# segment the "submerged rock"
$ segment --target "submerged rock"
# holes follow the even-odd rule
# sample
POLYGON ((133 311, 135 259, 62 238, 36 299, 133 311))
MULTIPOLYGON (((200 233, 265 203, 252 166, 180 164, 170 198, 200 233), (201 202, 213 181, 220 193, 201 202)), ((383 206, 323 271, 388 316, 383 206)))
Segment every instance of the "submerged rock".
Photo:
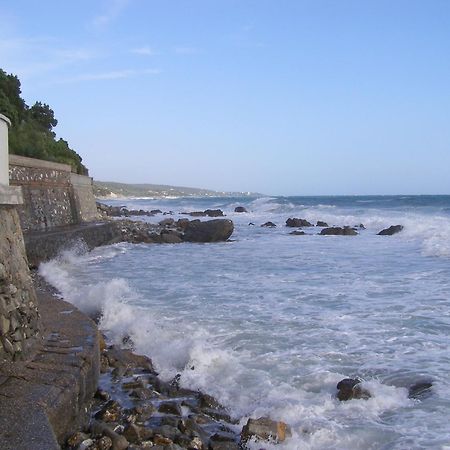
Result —
POLYGON ((183 240, 189 242, 213 242, 226 241, 232 234, 234 230, 234 225, 231 220, 223 219, 216 219, 214 220, 206 221, 202 222, 198 220, 191 221, 185 228, 183 240))
POLYGON ((286 221, 286 226, 289 227, 309 227, 313 226, 310 222, 305 219, 297 218, 288 218, 286 221))
POLYGON ((291 436, 291 431, 289 426, 283 422, 279 421, 275 421, 266 417, 262 417, 257 419, 248 419, 247 423, 243 428, 241 434, 241 442, 244 443, 253 438, 259 440, 281 442, 285 441, 286 438, 291 436))
POLYGON ((234 209, 234 212, 239 213, 246 213, 248 212, 246 208, 242 206, 239 206, 234 209))
POLYGON ((341 401, 346 401, 354 399, 368 399, 372 396, 366 389, 362 388, 361 384, 361 380, 348 378, 340 381, 337 385, 338 392, 336 397, 341 401))
POLYGON ((408 393, 408 397, 410 398, 419 399, 423 398, 431 394, 431 390, 432 386, 433 386, 432 381, 426 380, 424 381, 420 381, 416 383, 409 387, 408 393))
POLYGON ((322 221, 317 221, 316 226, 319 227, 329 227, 329 226, 326 222, 322 221))
POLYGON ((394 225, 382 230, 378 233, 376 234, 381 235, 393 235, 398 233, 402 231, 404 227, 401 225, 394 225))
POLYGON ((270 221, 267 222, 261 225, 261 227, 274 227, 278 226, 274 223, 270 221))
POLYGON ((295 230, 289 233, 291 235, 305 235, 306 233, 304 231, 300 230, 295 230))
POLYGON ((343 227, 333 227, 325 228, 321 230, 320 235, 334 235, 351 236, 358 235, 358 233, 353 229, 347 226, 343 227))

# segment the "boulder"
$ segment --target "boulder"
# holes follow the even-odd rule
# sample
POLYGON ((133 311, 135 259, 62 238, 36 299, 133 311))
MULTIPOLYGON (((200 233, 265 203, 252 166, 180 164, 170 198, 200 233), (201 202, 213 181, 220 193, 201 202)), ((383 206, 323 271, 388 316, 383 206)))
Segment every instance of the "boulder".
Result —
POLYGON ((322 221, 317 221, 316 226, 319 227, 329 227, 329 226, 326 222, 322 221))
POLYGON ((320 235, 335 235, 350 236, 359 235, 356 231, 351 228, 347 226, 343 227, 331 227, 325 228, 321 230, 320 235))
POLYGON ((402 231, 404 227, 401 225, 393 225, 388 228, 384 229, 378 233, 376 234, 381 235, 389 235, 389 236, 400 232, 402 231))
POLYGON ((241 442, 245 444, 249 439, 255 438, 259 440, 281 442, 285 441, 286 438, 291 436, 291 431, 289 426, 283 422, 271 420, 270 418, 264 417, 256 419, 248 419, 247 423, 243 428, 241 434, 241 442))
POLYGON ((300 230, 295 230, 289 233, 291 235, 305 235, 306 233, 304 231, 300 230))
POLYGON ((276 227, 276 224, 272 223, 274 222, 269 221, 261 225, 261 227, 276 227))
POLYGON ((310 222, 305 219, 295 218, 288 218, 286 221, 286 226, 289 227, 309 227, 313 226, 310 222))
POLYGON ((242 206, 239 206, 234 209, 234 212, 239 213, 244 213, 248 212, 246 208, 242 206))
POLYGON ((183 230, 187 227, 190 221, 186 218, 181 218, 183 219, 179 219, 176 223, 177 228, 179 228, 183 230))
POLYGON ((168 219, 161 220, 159 223, 160 226, 166 227, 170 227, 174 225, 175 224, 175 220, 171 218, 166 218, 168 219))
POLYGON ((371 394, 361 386, 361 380, 348 378, 340 381, 337 385, 338 392, 336 397, 341 401, 345 401, 355 399, 369 399, 371 396, 371 394))
POLYGON ((189 242, 213 242, 226 241, 232 234, 234 230, 234 225, 231 220, 223 219, 216 219, 202 222, 198 220, 191 221, 186 227, 183 236, 183 240, 189 242))
POLYGON ((223 217, 224 215, 223 211, 219 209, 208 209, 204 211, 205 215, 209 217, 223 217))
POLYGON ((154 209, 156 210, 152 210, 149 212, 153 215, 160 214, 162 214, 162 211, 159 209, 154 209))

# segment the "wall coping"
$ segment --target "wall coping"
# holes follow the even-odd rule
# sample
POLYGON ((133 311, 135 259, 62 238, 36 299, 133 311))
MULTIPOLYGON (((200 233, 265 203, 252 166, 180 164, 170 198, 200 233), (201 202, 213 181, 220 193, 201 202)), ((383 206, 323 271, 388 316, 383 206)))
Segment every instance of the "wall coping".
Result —
POLYGON ((0 184, 0 206, 5 205, 16 205, 23 204, 23 200, 22 189, 20 186, 7 186, 0 184))
POLYGON ((70 165, 43 160, 11 154, 9 156, 9 165, 26 167, 35 168, 41 168, 61 171, 70 173, 72 170, 70 165))
POLYGON ((2 121, 6 122, 9 127, 11 126, 11 122, 9 118, 4 115, 0 113, 0 120, 4 120, 2 121))

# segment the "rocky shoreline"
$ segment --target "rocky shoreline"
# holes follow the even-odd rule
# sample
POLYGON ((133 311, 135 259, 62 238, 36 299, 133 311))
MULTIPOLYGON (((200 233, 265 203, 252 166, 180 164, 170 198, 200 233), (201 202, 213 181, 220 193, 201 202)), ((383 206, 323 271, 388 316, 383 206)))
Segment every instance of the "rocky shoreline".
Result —
MULTIPOLYGON (((71 450, 138 450, 152 448, 156 450, 179 450, 183 449, 202 450, 236 450, 246 448, 246 443, 251 440, 276 442, 282 442, 291 435, 289 426, 281 422, 274 421, 269 418, 249 419, 243 428, 238 424, 243 421, 236 418, 213 397, 205 393, 184 388, 180 386, 178 375, 168 382, 160 378, 150 358, 136 354, 129 348, 107 345, 107 337, 103 335, 100 339, 100 375, 98 388, 92 401, 89 424, 70 436, 63 448, 71 450)), ((125 345, 132 348, 132 343, 128 340, 125 345)))

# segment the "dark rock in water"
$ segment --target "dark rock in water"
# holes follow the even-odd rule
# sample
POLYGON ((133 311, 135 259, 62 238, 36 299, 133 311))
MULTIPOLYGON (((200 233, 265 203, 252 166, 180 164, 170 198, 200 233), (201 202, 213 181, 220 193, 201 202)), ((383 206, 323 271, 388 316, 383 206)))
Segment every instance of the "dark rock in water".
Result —
POLYGON ((181 228, 179 229, 184 230, 188 225, 190 221, 186 218, 181 218, 183 219, 179 219, 176 223, 177 228, 181 228))
POLYGON ((174 226, 175 222, 175 220, 171 218, 167 218, 169 219, 165 219, 159 222, 159 226, 160 225, 164 227, 169 227, 174 226))
POLYGON ((164 402, 166 403, 162 403, 159 407, 158 410, 160 413, 176 415, 177 416, 181 416, 182 414, 180 406, 175 402, 164 402))
POLYGON ((156 210, 152 210, 149 212, 153 215, 160 214, 162 214, 162 211, 158 209, 154 209, 156 210))
POLYGON ((234 212, 239 213, 244 213, 248 212, 246 208, 242 206, 239 206, 234 209, 234 212))
POLYGON ((355 399, 368 399, 372 396, 368 391, 362 388, 361 384, 361 380, 348 378, 340 381, 337 385, 338 392, 336 397, 341 401, 345 401, 355 399))
POLYGON ((393 225, 388 228, 384 229, 377 234, 380 235, 389 235, 389 236, 400 232, 402 231, 404 227, 401 225, 393 225))
POLYGON ((289 233, 291 235, 305 235, 306 233, 304 231, 300 230, 296 230, 289 233))
POLYGON ((160 235, 161 237, 162 242, 167 243, 173 243, 171 244, 177 243, 181 243, 182 241, 182 235, 181 233, 174 230, 162 230, 160 235))
POLYGON ((266 417, 262 417, 257 419, 248 419, 247 423, 243 428, 241 434, 241 442, 245 444, 249 439, 255 438, 259 440, 281 442, 285 441, 286 438, 291 436, 291 431, 289 426, 283 422, 278 422, 266 417))
POLYGON ((208 209, 204 211, 206 215, 206 216, 211 217, 220 217, 224 216, 224 214, 222 210, 218 209, 208 209))
POLYGON ((329 227, 329 226, 326 222, 322 221, 317 221, 316 226, 319 227, 329 227))
POLYGON ((183 237, 183 240, 189 242, 213 242, 226 241, 232 234, 234 230, 234 225, 231 220, 223 219, 217 219, 203 222, 199 221, 192 221, 186 226, 183 237))
POLYGON ((256 225, 255 224, 251 222, 247 225, 252 226, 256 225))
POLYGON ((346 226, 347 227, 333 227, 325 228, 321 230, 320 235, 335 235, 350 236, 359 235, 356 231, 351 228, 346 226))
POLYGON ((422 382, 418 382, 413 385, 409 387, 408 397, 411 398, 418 399, 422 399, 426 397, 431 394, 432 382, 430 381, 420 381, 422 382))
POLYGON ((365 224, 360 223, 358 227, 361 229, 365 229, 367 228, 363 225, 365 224))
POLYGON ((305 219, 295 218, 288 218, 286 221, 286 226, 289 227, 309 227, 313 226, 310 222, 305 219))
POLYGON ((272 223, 274 222, 269 221, 261 225, 261 227, 276 227, 276 224, 272 223))

